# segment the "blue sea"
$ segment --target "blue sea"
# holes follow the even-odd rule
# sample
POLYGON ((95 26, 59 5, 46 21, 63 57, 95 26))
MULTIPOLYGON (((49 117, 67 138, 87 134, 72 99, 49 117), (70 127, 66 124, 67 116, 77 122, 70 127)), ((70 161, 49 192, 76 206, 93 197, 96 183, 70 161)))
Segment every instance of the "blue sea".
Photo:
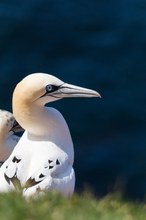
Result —
POLYGON ((103 99, 78 99, 62 100, 51 104, 62 112, 69 125, 73 139, 75 148, 75 166, 77 183, 76 190, 83 190, 86 185, 99 197, 113 191, 118 190, 122 191, 125 195, 131 198, 144 198, 146 191, 146 2, 141 0, 136 0, 132 1, 128 0, 92 0, 56 1, 45 0, 7 1, 0 1, 0 108, 12 110, 11 104, 12 94, 16 84, 25 76, 34 72, 43 72, 50 73, 60 78, 66 82, 90 88, 97 90, 101 95, 103 99))

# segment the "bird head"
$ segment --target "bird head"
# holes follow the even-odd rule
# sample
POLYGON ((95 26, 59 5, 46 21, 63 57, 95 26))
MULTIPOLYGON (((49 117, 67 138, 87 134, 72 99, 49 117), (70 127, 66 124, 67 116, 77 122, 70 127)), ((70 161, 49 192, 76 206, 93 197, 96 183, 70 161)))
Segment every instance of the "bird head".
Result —
POLYGON ((66 83, 56 77, 53 76, 49 74, 43 73, 35 73, 29 75, 23 79, 20 83, 18 83, 14 91, 13 96, 13 101, 15 101, 16 94, 17 94, 17 98, 18 100, 22 100, 28 103, 35 103, 43 105, 49 102, 55 101, 59 99, 65 98, 80 97, 101 97, 99 93, 93 90, 81 87, 66 83))

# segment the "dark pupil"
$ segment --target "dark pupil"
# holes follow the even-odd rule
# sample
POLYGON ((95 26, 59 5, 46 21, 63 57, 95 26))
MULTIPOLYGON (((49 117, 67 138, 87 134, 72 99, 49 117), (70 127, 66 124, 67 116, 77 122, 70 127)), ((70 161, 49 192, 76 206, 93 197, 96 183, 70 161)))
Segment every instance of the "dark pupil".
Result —
POLYGON ((51 85, 47 85, 46 88, 47 93, 48 92, 52 92, 56 90, 57 90, 57 86, 51 85))
POLYGON ((52 91, 53 90, 53 86, 52 85, 48 85, 47 88, 48 91, 52 91))

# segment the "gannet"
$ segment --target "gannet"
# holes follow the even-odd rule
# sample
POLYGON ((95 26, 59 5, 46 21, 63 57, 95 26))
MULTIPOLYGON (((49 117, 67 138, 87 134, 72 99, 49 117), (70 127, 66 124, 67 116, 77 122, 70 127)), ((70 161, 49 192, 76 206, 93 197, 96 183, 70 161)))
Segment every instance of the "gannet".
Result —
POLYGON ((15 146, 19 140, 20 137, 15 134, 18 132, 23 131, 23 130, 17 122, 14 117, 12 113, 5 110, 0 109, 0 164, 1 164, 8 158, 12 151, 15 146))
POLYGON ((73 144, 69 129, 67 124, 61 113, 57 110, 51 107, 46 107, 45 104, 64 98, 79 97, 100 97, 100 94, 93 90, 88 89, 72 85, 64 82, 54 76, 44 73, 34 73, 27 76, 17 84, 13 94, 13 114, 18 122, 25 130, 25 131, 12 153, 2 166, 0 170, 0 192, 6 192, 10 190, 17 189, 21 190, 24 197, 32 196, 36 193, 41 193, 50 190, 54 190, 65 196, 70 196, 74 193, 75 179, 75 174, 73 166, 74 158, 74 153, 73 144))

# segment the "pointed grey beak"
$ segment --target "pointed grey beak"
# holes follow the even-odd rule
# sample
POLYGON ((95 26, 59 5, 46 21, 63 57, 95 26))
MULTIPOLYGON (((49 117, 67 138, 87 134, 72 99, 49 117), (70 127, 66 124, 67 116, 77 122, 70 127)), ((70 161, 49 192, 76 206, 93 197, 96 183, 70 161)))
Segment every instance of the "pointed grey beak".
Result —
POLYGON ((66 83, 63 83, 56 92, 56 95, 60 97, 60 98, 64 98, 79 97, 100 97, 101 99, 101 95, 97 92, 93 90, 81 87, 66 83))

